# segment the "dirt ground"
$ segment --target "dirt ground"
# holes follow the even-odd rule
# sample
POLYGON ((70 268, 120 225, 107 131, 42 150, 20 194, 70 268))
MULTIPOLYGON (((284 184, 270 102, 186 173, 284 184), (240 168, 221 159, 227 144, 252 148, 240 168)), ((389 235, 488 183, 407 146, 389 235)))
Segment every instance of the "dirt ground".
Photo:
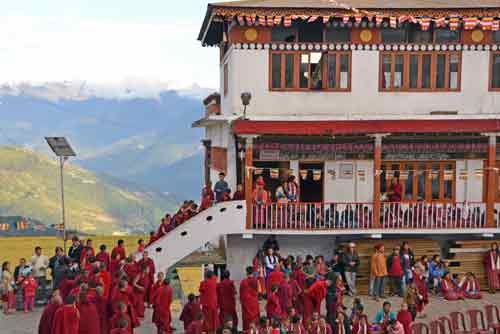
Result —
MULTIPOLYGON (((482 308, 488 304, 493 304, 500 305, 500 293, 493 295, 484 292, 483 300, 474 301, 470 300, 450 302, 445 301, 441 298, 432 297, 430 303, 426 309, 427 318, 418 321, 428 322, 436 318, 447 314, 452 311, 459 310, 463 311, 473 308, 482 308)), ((38 322, 41 314, 41 309, 37 309, 35 312, 27 314, 21 312, 7 316, 0 314, 0 334, 30 334, 37 333, 38 322)), ((151 322, 151 310, 147 310, 146 318, 142 323, 140 328, 135 331, 136 334, 149 334, 156 333, 156 329, 151 322)), ((363 299, 368 315, 372 318, 377 310, 381 307, 381 302, 377 303, 367 297, 363 299)), ((183 328, 178 319, 180 313, 176 312, 173 314, 174 320, 173 326, 178 329, 176 333, 183 333, 183 328)), ((393 306, 394 310, 398 310, 401 303, 401 298, 389 298, 393 306)), ((345 303, 348 308, 351 304, 351 299, 346 296, 345 303)), ((262 304, 261 311, 265 308, 262 304)))

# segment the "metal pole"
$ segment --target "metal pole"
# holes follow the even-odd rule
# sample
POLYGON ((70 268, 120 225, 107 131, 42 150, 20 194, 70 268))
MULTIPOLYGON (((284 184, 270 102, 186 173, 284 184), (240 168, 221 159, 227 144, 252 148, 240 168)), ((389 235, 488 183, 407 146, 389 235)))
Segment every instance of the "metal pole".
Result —
POLYGON ((64 161, 65 157, 60 156, 60 179, 61 195, 62 215, 63 232, 64 250, 65 255, 66 253, 67 239, 67 235, 65 217, 65 209, 64 188, 64 180, 63 173, 64 161))

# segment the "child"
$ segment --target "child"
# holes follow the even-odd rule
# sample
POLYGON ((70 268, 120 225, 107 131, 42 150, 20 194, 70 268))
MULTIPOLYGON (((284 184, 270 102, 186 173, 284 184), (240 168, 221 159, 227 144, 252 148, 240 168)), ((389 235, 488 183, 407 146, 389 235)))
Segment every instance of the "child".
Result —
POLYGON ((243 331, 244 334, 259 334, 259 331, 255 323, 256 322, 252 322, 254 321, 250 322, 249 327, 246 331, 243 331))
POLYGON ((416 286, 412 281, 408 287, 405 294, 404 303, 407 305, 408 309, 412 316, 412 320, 415 320, 417 315, 418 292, 418 290, 416 286))
POLYGON ((2 265, 1 278, 0 284, 2 295, 1 293, 2 307, 5 315, 10 314, 14 312, 15 302, 14 287, 14 283, 12 275, 10 271, 10 263, 5 261, 2 265))
POLYGON ((413 321, 413 317, 411 313, 408 309, 408 305, 405 303, 403 303, 400 310, 397 315, 397 321, 401 323, 403 326, 404 330, 404 334, 409 334, 411 333, 410 328, 410 326, 413 321))
POLYGON ((425 314, 423 313, 425 305, 429 303, 428 293, 428 289, 423 274, 419 268, 415 268, 414 273, 414 282, 418 292, 418 297, 416 307, 417 314, 420 314, 421 317, 425 317, 425 314))
POLYGON ((384 332, 386 331, 389 324, 391 320, 396 320, 396 315, 391 309, 391 303, 387 301, 385 301, 381 310, 378 311, 373 321, 373 323, 379 324, 384 332))
POLYGON ((290 334, 306 334, 306 331, 303 325, 300 317, 296 315, 290 319, 292 319, 290 334))
POLYGON ((191 294, 188 295, 188 303, 184 305, 182 312, 180 316, 180 320, 183 321, 185 330, 186 332, 191 322, 193 322, 202 311, 201 312, 201 307, 199 302, 195 295, 191 293, 191 294))
POLYGON ((387 327, 387 333, 390 334, 405 334, 403 326, 399 321, 395 320, 390 320, 387 327))
POLYGON ((460 283, 461 287, 461 291, 462 291, 465 298, 472 299, 481 299, 482 297, 480 290, 480 286, 478 281, 475 276, 472 272, 470 272, 466 274, 465 280, 460 283))
POLYGON ((441 283, 441 291, 445 300, 452 301, 458 300, 460 299, 464 299, 463 293, 458 287, 454 281, 451 278, 449 273, 445 273, 442 278, 441 283))
POLYGON ((371 333, 371 329, 370 324, 366 315, 362 314, 361 313, 358 317, 356 322, 353 322, 352 334, 369 334, 371 333))
MULTIPOLYGON (((320 317, 318 323, 318 325, 313 328, 312 334, 332 334, 332 329, 330 325, 330 324, 327 323, 325 317, 320 317)), ((343 327, 343 321, 341 324, 339 321, 338 325, 343 327)), ((339 332, 336 333, 340 334, 339 332)))
POLYGON ((28 311, 32 311, 34 310, 35 298, 36 290, 38 286, 37 282, 32 275, 32 272, 29 272, 23 282, 22 285, 24 292, 24 312, 27 313, 28 311))
POLYGON ((272 319, 276 318, 280 319, 283 315, 281 309, 279 299, 277 293, 278 289, 278 285, 272 285, 271 290, 270 288, 270 293, 267 297, 266 311, 268 319, 272 319))
POLYGON ((185 332, 187 334, 202 334, 203 322, 203 315, 204 314, 200 313, 196 315, 196 316, 190 324, 185 332))
POLYGON ((441 280, 444 274, 444 267, 441 260, 440 255, 434 255, 432 259, 432 260, 429 264, 429 280, 432 285, 434 295, 435 294, 437 294, 439 286, 440 286, 441 280))

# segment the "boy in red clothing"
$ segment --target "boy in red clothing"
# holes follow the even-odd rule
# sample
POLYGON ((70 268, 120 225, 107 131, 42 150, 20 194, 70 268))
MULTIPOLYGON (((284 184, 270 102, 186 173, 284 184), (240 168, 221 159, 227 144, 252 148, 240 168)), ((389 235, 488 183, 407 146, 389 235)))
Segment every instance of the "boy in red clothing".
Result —
POLYGON ((131 334, 131 333, 128 329, 129 323, 127 319, 125 318, 121 318, 118 322, 118 327, 110 331, 110 334, 131 334))
POLYGON ((29 311, 33 311, 34 309, 35 298, 36 290, 38 286, 37 282, 34 278, 32 274, 32 272, 28 272, 26 278, 23 280, 22 285, 24 293, 24 312, 26 313, 29 311))
POLYGON ((280 306, 280 303, 278 295, 277 296, 278 286, 276 285, 272 285, 274 286, 271 286, 269 295, 267 297, 266 311, 268 319, 280 319, 283 315, 283 313, 280 306))
POLYGON ((397 315, 397 321, 401 323, 403 326, 405 334, 409 334, 411 333, 410 328, 410 326, 413 321, 413 317, 411 313, 408 309, 408 305, 405 303, 403 303, 400 310, 397 315))

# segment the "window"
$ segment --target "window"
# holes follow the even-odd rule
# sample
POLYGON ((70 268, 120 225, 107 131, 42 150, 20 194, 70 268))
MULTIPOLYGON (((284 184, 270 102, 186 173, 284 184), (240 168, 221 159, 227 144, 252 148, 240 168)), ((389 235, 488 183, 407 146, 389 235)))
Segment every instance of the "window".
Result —
POLYGON ((384 193, 390 190, 391 179, 395 177, 398 178, 402 189, 402 200, 407 202, 412 201, 428 201, 449 202, 455 200, 455 188, 456 184, 455 173, 455 162, 440 161, 436 162, 395 161, 397 162, 382 162, 381 184, 380 191, 384 193))
POLYGON ((350 42, 351 40, 351 30, 346 28, 328 27, 325 32, 325 41, 328 42, 350 42))
POLYGON ((500 43, 500 31, 493 31, 492 34, 492 38, 494 42, 500 43))
POLYGON ((271 40, 274 42, 286 42, 288 43, 295 42, 297 33, 296 29, 291 27, 290 28, 284 27, 276 27, 271 30, 271 40))
POLYGON ((457 52, 435 52, 431 53, 419 52, 381 52, 380 86, 380 90, 385 91, 460 91, 460 86, 461 53, 457 52))
POLYGON ((323 42, 323 23, 318 21, 318 22, 309 23, 303 22, 298 25, 298 42, 323 42))
POLYGON ((271 52, 271 57, 270 64, 271 68, 270 87, 273 90, 317 90, 346 91, 350 90, 351 56, 350 52, 271 52))
POLYGON ((426 31, 421 30, 419 26, 415 24, 411 24, 408 29, 407 34, 408 39, 407 39, 409 43, 432 43, 433 39, 433 34, 432 29, 424 30, 426 31))
POLYGON ((435 42, 438 43, 450 43, 459 42, 460 38, 460 31, 458 30, 442 29, 436 29, 435 32, 435 42))
POLYGON ((491 59, 490 86, 490 90, 500 91, 500 52, 495 52, 491 54, 491 59))
POLYGON ((382 42, 387 43, 402 43, 406 42, 406 30, 404 29, 398 29, 388 28, 386 29, 382 29, 381 32, 381 36, 382 42))

